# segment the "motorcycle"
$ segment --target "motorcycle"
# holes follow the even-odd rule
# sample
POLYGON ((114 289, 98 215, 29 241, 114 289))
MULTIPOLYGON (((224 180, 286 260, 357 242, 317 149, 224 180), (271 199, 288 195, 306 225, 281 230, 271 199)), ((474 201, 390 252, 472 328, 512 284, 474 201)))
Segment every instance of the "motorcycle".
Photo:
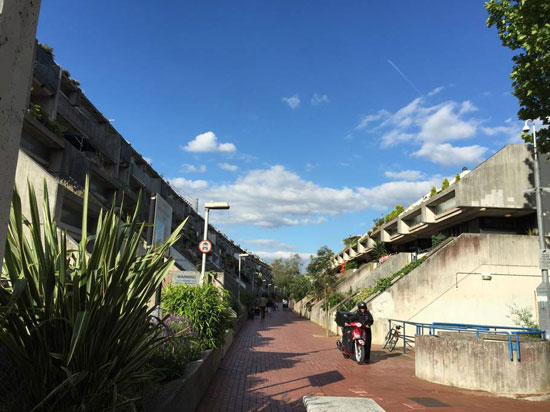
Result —
POLYGON ((366 353, 365 345, 366 343, 366 325, 356 321, 349 322, 350 328, 343 328, 343 335, 342 340, 337 341, 337 345, 345 359, 353 357, 358 364, 363 364, 365 359, 366 353), (346 334, 349 334, 348 339, 351 339, 351 353, 342 342, 346 334))

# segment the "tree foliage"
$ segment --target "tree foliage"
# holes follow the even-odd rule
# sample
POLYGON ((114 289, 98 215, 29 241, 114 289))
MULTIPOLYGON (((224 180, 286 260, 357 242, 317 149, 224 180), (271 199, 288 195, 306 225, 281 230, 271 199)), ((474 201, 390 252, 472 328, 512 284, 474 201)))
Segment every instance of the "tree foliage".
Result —
POLYGON ((306 271, 312 280, 311 292, 316 299, 328 298, 334 290, 336 285, 336 276, 330 273, 331 264, 331 260, 334 254, 328 246, 322 246, 317 252, 315 256, 312 255, 306 271))
POLYGON ((450 185, 449 179, 445 178, 442 183, 441 190, 443 190, 447 189, 450 185))
POLYGON ((301 274, 302 260, 298 254, 293 254, 288 259, 278 258, 271 263, 274 284, 282 291, 292 298, 298 301, 304 298, 308 293, 310 289, 310 282, 308 278, 301 274))
MULTIPOLYGON (((518 99, 520 106, 518 115, 521 120, 534 119, 541 119, 544 125, 550 126, 550 2, 546 0, 490 0, 484 4, 489 14, 487 21, 488 27, 496 26, 502 45, 518 52, 513 57, 514 67, 510 76, 513 81, 514 94, 518 99)), ((550 153, 550 128, 544 128, 537 134, 537 141, 541 152, 550 153)), ((525 140, 529 140, 529 137, 525 136, 525 140)))

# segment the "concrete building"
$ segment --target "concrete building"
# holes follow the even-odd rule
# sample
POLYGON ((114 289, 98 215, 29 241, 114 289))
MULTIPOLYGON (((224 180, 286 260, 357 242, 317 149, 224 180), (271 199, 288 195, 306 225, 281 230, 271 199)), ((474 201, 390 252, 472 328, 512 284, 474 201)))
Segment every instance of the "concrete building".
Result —
MULTIPOLYGON (((356 244, 341 250, 333 259, 334 272, 345 262, 358 261, 359 268, 339 274, 337 288, 340 293, 358 292, 367 288, 374 288, 380 279, 391 279, 391 284, 386 288, 369 296, 366 301, 374 317, 373 342, 382 344, 388 330, 388 319, 427 323, 440 322, 517 326, 514 311, 530 314, 534 322, 538 322, 536 286, 541 282, 535 201, 531 190, 534 184, 532 146, 514 143, 503 148, 473 170, 462 172, 460 179, 452 182, 449 187, 432 196, 427 195, 405 208, 402 213, 361 236, 356 244), (420 256, 424 258, 421 264, 404 276, 393 276, 420 256), (384 259, 377 259, 375 243, 383 243, 390 254, 384 259), (432 235, 445 234, 447 239, 432 249, 432 235)), ((321 302, 306 298, 293 307, 298 313, 335 332, 339 332, 334 320, 338 305, 326 313, 321 302)), ((549 156, 543 156, 541 163, 541 185, 548 188, 550 180, 550 167, 549 156)), ((543 201, 545 235, 548 240, 550 226, 548 219, 548 195, 544 194, 543 201)))
MULTIPOLYGON (((143 244, 150 244, 157 238, 161 239, 187 217, 189 218, 181 239, 170 252, 176 261, 176 269, 183 271, 200 271, 201 254, 197 246, 203 235, 204 220, 196 208, 196 202, 179 195, 162 176, 120 134, 83 93, 77 81, 71 78, 69 73, 56 63, 51 48, 37 43, 35 49, 34 69, 29 107, 24 119, 16 178, 18 190, 26 192, 26 181, 31 180, 40 194, 43 180, 47 182, 54 215, 60 228, 66 229, 69 235, 76 241, 80 240, 80 232, 83 189, 86 175, 90 175, 90 228, 94 228, 100 209, 110 207, 113 197, 119 205, 124 200, 124 210, 133 211, 141 195, 141 219, 164 227, 164 233, 148 233, 143 244)), ((214 227, 209 225, 209 238, 214 248, 207 258, 207 271, 223 272, 224 286, 236 294, 238 271, 238 255, 247 252, 214 227)), ((251 253, 242 262, 242 285, 251 291, 255 288, 252 281, 261 273, 263 279, 271 281, 271 270, 269 265, 251 253)))
MULTIPOLYGON (((535 234, 537 230, 535 203, 535 195, 527 191, 534 188, 533 161, 532 147, 524 144, 509 144, 471 171, 463 171, 459 180, 454 179, 448 188, 441 190, 434 196, 427 195, 408 207, 397 217, 378 226, 361 236, 356 244, 345 248, 334 256, 333 267, 337 267, 345 262, 354 261, 361 263, 373 260, 374 244, 383 243, 389 252, 417 252, 431 247, 431 235, 457 236, 464 233, 491 233, 523 235, 535 234)), ((541 186, 548 186, 550 181, 550 164, 546 155, 541 162, 541 186)), ((550 218, 547 199, 543 199, 545 228, 546 236, 550 236, 550 218)))

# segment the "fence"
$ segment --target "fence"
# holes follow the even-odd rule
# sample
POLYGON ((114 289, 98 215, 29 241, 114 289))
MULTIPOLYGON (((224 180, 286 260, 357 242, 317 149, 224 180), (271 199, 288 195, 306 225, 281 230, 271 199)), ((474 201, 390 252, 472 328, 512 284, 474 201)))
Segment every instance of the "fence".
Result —
POLYGON ((436 322, 430 323, 422 323, 392 319, 388 319, 390 333, 392 330, 392 324, 399 324, 402 329, 400 337, 403 341, 403 353, 406 353, 407 345, 414 341, 416 335, 422 335, 427 334, 432 335, 436 335, 438 331, 449 331, 453 332, 474 334, 480 338, 480 333, 506 336, 508 343, 510 361, 513 361, 513 355, 515 351, 518 362, 521 358, 520 345, 520 335, 536 335, 543 339, 547 339, 545 332, 539 329, 503 326, 450 323, 436 322), (406 326, 409 325, 409 330, 414 327, 415 335, 406 335, 406 326))

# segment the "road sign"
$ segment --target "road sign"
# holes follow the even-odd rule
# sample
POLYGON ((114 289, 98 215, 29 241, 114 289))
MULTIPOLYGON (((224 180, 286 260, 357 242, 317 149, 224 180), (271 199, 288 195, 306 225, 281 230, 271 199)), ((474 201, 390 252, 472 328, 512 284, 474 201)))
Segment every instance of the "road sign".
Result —
POLYGON ((203 241, 199 242, 199 249, 201 253, 206 254, 210 253, 212 249, 212 243, 208 240, 201 240, 203 241))
POLYGON ((545 270, 550 270, 550 249, 541 249, 543 250, 539 250, 539 265, 542 270, 547 269, 545 270))

